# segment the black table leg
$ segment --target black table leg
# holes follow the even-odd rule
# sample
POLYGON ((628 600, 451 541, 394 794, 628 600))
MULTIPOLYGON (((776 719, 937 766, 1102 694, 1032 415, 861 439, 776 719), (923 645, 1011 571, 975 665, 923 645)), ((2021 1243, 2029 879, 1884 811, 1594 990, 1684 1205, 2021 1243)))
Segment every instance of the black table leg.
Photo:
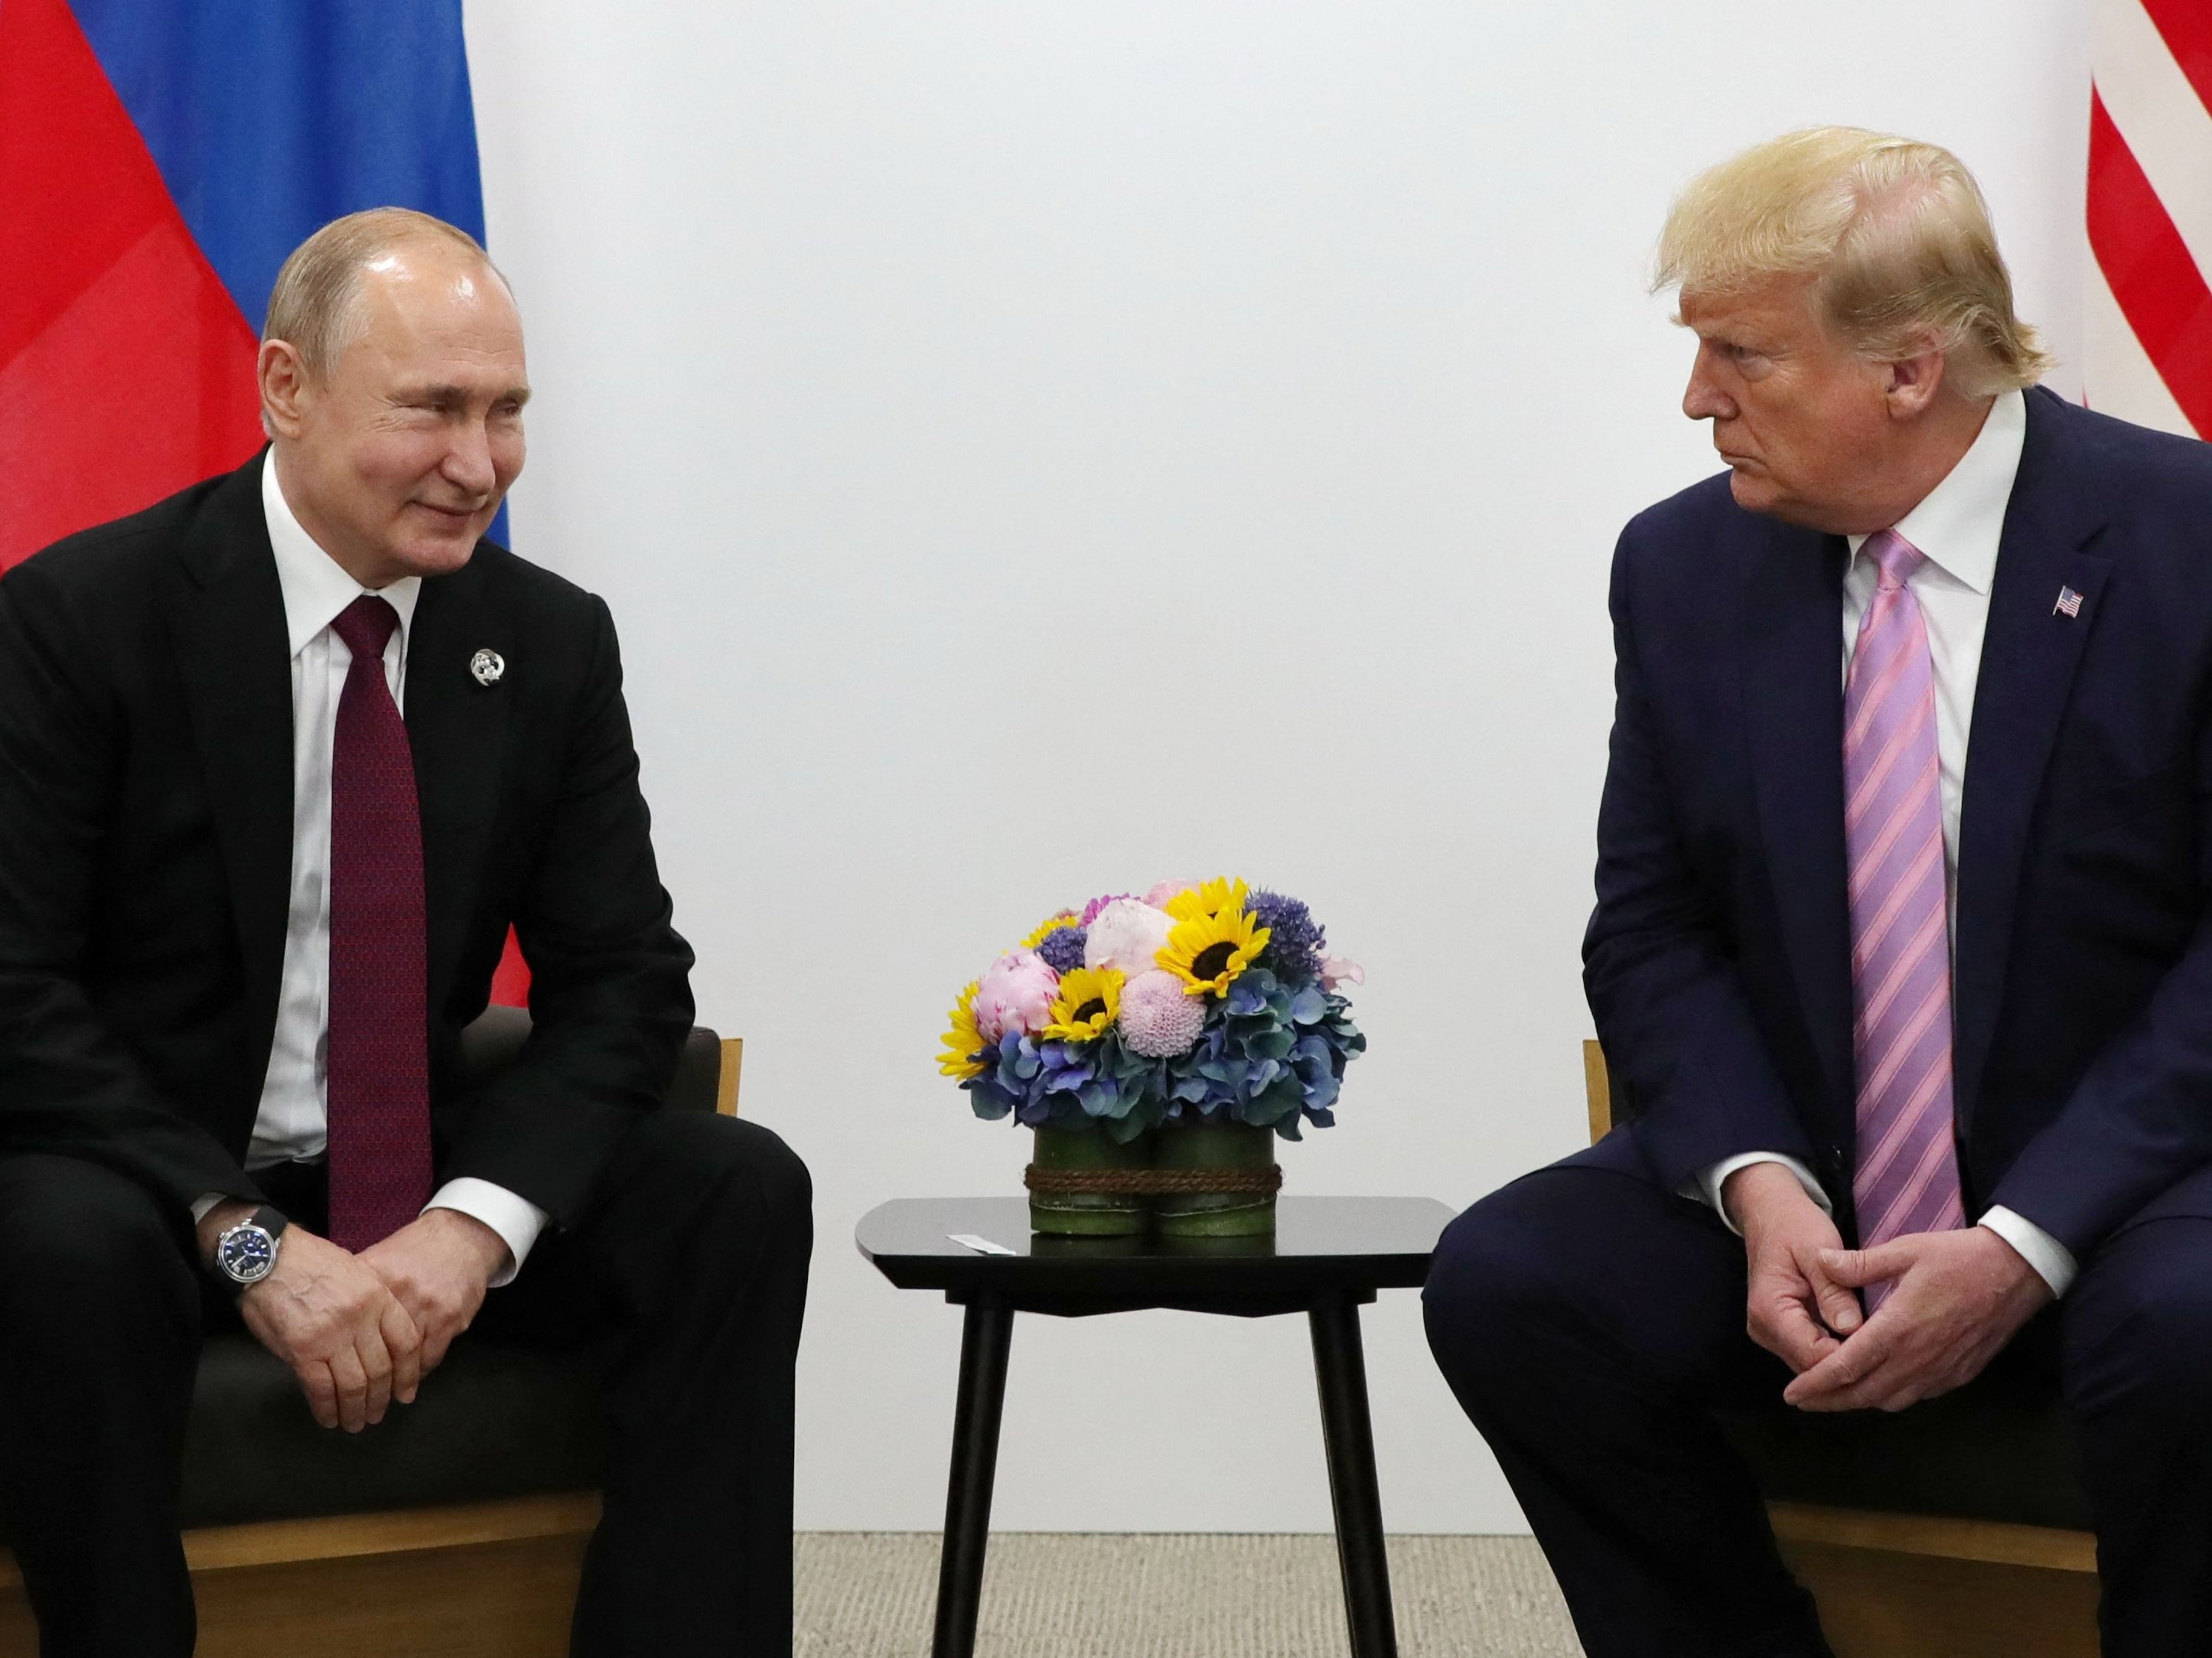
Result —
POLYGON ((988 1540, 995 1467, 1014 1314, 1006 1303, 994 1298, 977 1297, 966 1307, 932 1658, 972 1658, 988 1540))
POLYGON ((1357 1303, 1346 1297, 1316 1305, 1309 1312, 1352 1658, 1396 1658, 1395 1628, 1357 1303))

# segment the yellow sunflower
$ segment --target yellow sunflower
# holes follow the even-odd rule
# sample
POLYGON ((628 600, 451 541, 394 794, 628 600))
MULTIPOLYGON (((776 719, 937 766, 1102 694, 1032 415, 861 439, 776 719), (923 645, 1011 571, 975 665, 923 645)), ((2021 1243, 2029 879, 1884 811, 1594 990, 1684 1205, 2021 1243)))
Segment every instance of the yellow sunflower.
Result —
POLYGON ((939 1055, 940 1074, 966 1081, 989 1068, 980 1056, 988 1047, 981 1033, 972 1008, 981 981, 971 982, 961 993, 949 1017, 951 1028, 940 1038, 945 1051, 939 1055))
POLYGON ((1028 935, 1023 941, 1021 948, 1034 950, 1040 946, 1052 933, 1063 928, 1077 925, 1079 918, 1075 911, 1064 909, 1047 920, 1028 935))
POLYGON ((1178 920, 1156 957, 1157 966, 1184 981, 1185 995, 1224 994, 1231 983, 1247 969, 1270 941, 1271 929, 1256 926, 1253 917, 1240 903, 1215 914, 1199 914, 1178 920))
POLYGON ((1042 1034, 1045 1038, 1079 1042, 1095 1040, 1112 1028, 1117 1018, 1125 975, 1117 969, 1074 969, 1060 978, 1058 995, 1051 1008, 1053 1021, 1042 1034))
POLYGON ((1167 914, 1179 921, 1217 916, 1229 911, 1243 909, 1249 893, 1243 878, 1219 878, 1177 894, 1166 905, 1167 914))

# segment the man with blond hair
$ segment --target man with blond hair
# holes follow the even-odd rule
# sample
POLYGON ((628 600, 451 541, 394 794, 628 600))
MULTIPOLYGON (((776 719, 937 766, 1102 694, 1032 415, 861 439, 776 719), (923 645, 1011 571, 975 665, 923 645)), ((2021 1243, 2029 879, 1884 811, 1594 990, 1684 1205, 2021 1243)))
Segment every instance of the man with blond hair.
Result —
POLYGON ((1765 143, 1698 178, 1674 206, 1658 264, 1698 344, 1683 412, 1711 425, 1727 471, 1639 514, 1620 538, 1612 583, 1618 690, 1584 979, 1626 1124, 1589 1151, 1509 1185, 1460 1216, 1439 1245, 1425 1297, 1432 1351, 1470 1418, 1489 1439, 1553 1565, 1589 1654, 1773 1658, 1826 1652, 1812 1604, 1779 1561, 1751 1474, 1716 1426, 1717 1409, 1899 1410, 1998 1371, 2065 1398, 2099 1533, 2104 1651, 2118 1658, 2200 1650, 2212 1619, 2212 450, 2081 410, 2035 386, 2047 360, 2020 320, 1979 192, 1956 159, 1935 146, 1847 129, 1814 129, 1765 143))
POLYGON ((656 1109, 693 1017, 685 946, 657 873, 606 606, 483 537, 524 461, 527 380, 520 318, 506 282, 466 234, 417 213, 380 209, 327 225, 295 252, 276 279, 257 365, 268 448, 240 470, 46 550, 0 578, 0 1506, 49 1657, 181 1658, 193 1649, 195 1612, 178 1532, 178 1479, 204 1327, 240 1322, 289 1370, 320 1424, 358 1434, 441 1387, 436 1367, 476 1330, 593 1355, 612 1433, 604 1517, 586 1558, 573 1650, 592 1655, 789 1650, 793 1382, 812 1232, 806 1171, 773 1133, 731 1119, 656 1109), (459 1066, 459 1032, 482 1011, 511 925, 533 969, 532 1038, 510 1071, 471 1091, 459 1066))

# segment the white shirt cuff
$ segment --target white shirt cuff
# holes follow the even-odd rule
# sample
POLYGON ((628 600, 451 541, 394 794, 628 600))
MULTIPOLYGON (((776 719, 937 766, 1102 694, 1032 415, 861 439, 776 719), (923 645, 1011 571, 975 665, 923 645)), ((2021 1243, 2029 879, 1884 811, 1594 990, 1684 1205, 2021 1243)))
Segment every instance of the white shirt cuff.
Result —
POLYGON ((1741 1236, 1741 1230, 1728 1213, 1723 1201, 1723 1187, 1729 1176, 1742 1168, 1762 1163, 1778 1163, 1795 1175, 1808 1195, 1824 1212, 1832 1215, 1832 1204, 1808 1168, 1799 1160, 1780 1153, 1756 1151, 1730 1157, 1702 1170, 1681 1188, 1680 1195, 1705 1201, 1718 1214, 1729 1229, 1741 1236))
POLYGON ((198 1224, 214 1207, 227 1200, 227 1194, 218 1192, 210 1192, 196 1199, 191 1208, 195 1227, 198 1224))
POLYGON ((1995 1206, 1984 1213, 1978 1224, 1993 1231, 2010 1245, 2047 1284, 2056 1297, 2063 1297, 2078 1273, 2078 1265, 2070 1252, 2049 1234, 2014 1211, 1995 1206))
POLYGON ((493 1230, 506 1242, 512 1256, 512 1265, 490 1280, 489 1288, 502 1287, 514 1280, 535 1242, 550 1221, 550 1214, 502 1186, 474 1177, 459 1177, 446 1182, 424 1206, 424 1213, 432 1209, 448 1209, 470 1216, 493 1230))

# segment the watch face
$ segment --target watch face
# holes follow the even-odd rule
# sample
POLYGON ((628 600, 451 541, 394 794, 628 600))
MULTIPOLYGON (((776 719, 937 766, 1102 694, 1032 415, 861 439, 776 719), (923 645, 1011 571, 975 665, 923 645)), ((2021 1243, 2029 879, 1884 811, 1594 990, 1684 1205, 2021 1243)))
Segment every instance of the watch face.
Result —
POLYGON ((225 1273, 239 1284, 251 1284, 265 1276, 273 1267, 275 1258, 275 1241, 265 1229, 249 1223, 235 1227, 222 1236, 218 1248, 218 1262, 225 1273))

